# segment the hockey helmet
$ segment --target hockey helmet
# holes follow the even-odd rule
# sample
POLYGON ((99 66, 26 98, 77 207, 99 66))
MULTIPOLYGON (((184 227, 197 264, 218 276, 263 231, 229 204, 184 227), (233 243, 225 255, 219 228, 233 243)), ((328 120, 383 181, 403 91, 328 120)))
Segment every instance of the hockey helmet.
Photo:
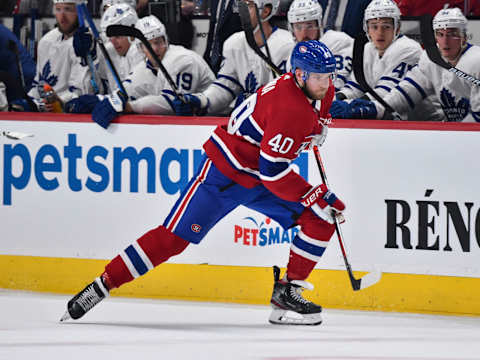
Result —
POLYGON ((166 29, 164 25, 157 17, 153 15, 149 15, 138 20, 135 26, 138 30, 140 30, 147 40, 151 40, 160 37, 164 37, 166 42, 168 43, 168 37, 167 39, 166 29))
POLYGON ((272 16, 276 15, 280 4, 280 0, 253 0, 257 7, 260 12, 261 12, 263 8, 267 5, 271 5, 271 10, 270 15, 266 18, 262 20, 265 21, 269 20, 272 16))
POLYGON ((118 25, 133 26, 138 22, 138 17, 136 11, 129 5, 125 3, 113 5, 108 8, 103 15, 101 21, 101 28, 103 32, 106 32, 107 27, 111 25, 118 25))
POLYGON ((396 3, 390 0, 373 0, 367 7, 364 12, 363 27, 364 31, 368 34, 368 28, 367 24, 368 20, 382 18, 392 18, 394 22, 394 28, 396 33, 400 26, 400 19, 401 13, 396 3))
POLYGON ((137 3, 137 1, 135 0, 102 0, 102 2, 100 7, 101 17, 107 9, 107 8, 113 5, 121 4, 125 3, 131 6, 132 6, 133 9, 136 9, 137 3))
POLYGON ((87 4, 87 0, 53 0, 53 4, 56 5, 54 4, 68 3, 72 3, 78 5, 83 4, 87 4))
POLYGON ((323 11, 321 5, 315 0, 294 0, 291 4, 289 8, 287 16, 289 24, 307 21, 317 20, 320 27, 321 26, 323 15, 323 11))
POLYGON ((465 34, 467 26, 467 20, 459 8, 445 8, 447 9, 442 9, 437 13, 433 19, 433 30, 452 28, 456 28, 461 29, 465 34))
POLYGON ((329 48, 323 43, 317 40, 311 40, 307 41, 303 41, 296 44, 294 48, 290 59, 292 72, 296 69, 301 69, 304 73, 304 80, 306 80, 310 73, 330 73, 335 74, 336 70, 336 62, 335 57, 329 48))

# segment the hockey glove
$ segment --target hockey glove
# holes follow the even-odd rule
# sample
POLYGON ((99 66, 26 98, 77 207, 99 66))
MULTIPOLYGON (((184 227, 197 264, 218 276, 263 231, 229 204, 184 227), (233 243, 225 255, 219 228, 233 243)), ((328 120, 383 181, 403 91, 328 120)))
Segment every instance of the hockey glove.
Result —
POLYGON ((12 100, 10 104, 9 103, 10 111, 21 112, 38 112, 39 110, 37 106, 33 100, 29 99, 14 99, 16 100, 12 100))
POLYGON ((128 100, 126 95, 120 91, 118 91, 113 94, 107 95, 103 100, 96 104, 94 108, 92 114, 92 120, 101 126, 106 129, 112 121, 124 111, 126 102, 128 100))
POLYGON ((331 224, 335 222, 334 216, 337 216, 337 213, 340 213, 345 210, 345 204, 332 192, 327 188, 325 184, 320 185, 312 188, 308 193, 304 195, 301 201, 302 205, 309 208, 319 217, 323 220, 331 224))
POLYGON ((328 127, 324 125, 323 124, 321 133, 313 135, 310 145, 311 147, 316 146, 321 147, 325 141, 326 138, 328 133, 328 127))
POLYGON ((360 99, 356 99, 349 103, 344 101, 336 100, 332 102, 330 112, 333 118, 358 119, 375 119, 377 116, 377 111, 375 106, 373 102, 368 100, 360 99))
POLYGON ((69 101, 65 105, 65 113, 74 113, 87 114, 92 113, 94 107, 102 100, 98 96, 94 95, 82 95, 69 101))
POLYGON ((95 42, 87 27, 79 27, 73 36, 73 44, 75 55, 79 57, 85 58, 90 54, 94 60, 96 57, 96 49, 95 42))
POLYGON ((207 111, 209 103, 208 98, 202 94, 196 94, 198 95, 190 94, 184 94, 183 97, 184 97, 185 103, 180 100, 177 96, 172 102, 172 107, 176 115, 185 116, 190 116, 194 114, 200 116, 205 115, 207 111))

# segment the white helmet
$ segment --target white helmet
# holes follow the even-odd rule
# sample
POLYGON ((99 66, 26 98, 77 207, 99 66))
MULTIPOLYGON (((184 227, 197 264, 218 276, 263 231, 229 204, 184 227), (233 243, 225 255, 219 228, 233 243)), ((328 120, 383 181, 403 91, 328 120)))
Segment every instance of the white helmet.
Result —
POLYGON ((68 3, 73 3, 77 5, 85 3, 86 4, 87 4, 87 0, 53 0, 53 4, 68 3))
POLYGON ((137 3, 137 1, 135 0, 102 0, 102 1, 100 8, 100 12, 102 17, 107 8, 113 5, 115 5, 125 3, 131 6, 132 6, 133 9, 136 9, 137 3))
POLYGON ((396 3, 390 0, 374 0, 366 7, 364 14, 363 27, 364 31, 368 34, 368 29, 367 24, 368 20, 372 19, 383 18, 393 18, 394 24, 395 34, 400 25, 400 19, 401 13, 396 3))
POLYGON ((105 12, 102 17, 100 26, 103 32, 106 32, 107 27, 111 25, 118 25, 133 26, 138 22, 138 17, 136 11, 129 5, 125 3, 110 6, 105 12))
POLYGON ((151 40, 160 37, 164 37, 166 42, 168 43, 168 37, 167 39, 166 29, 164 25, 157 17, 153 15, 149 15, 138 20, 135 26, 138 30, 140 30, 147 40, 151 40))
POLYGON ((289 29, 293 34, 292 24, 302 22, 316 20, 320 29, 322 25, 323 11, 321 5, 315 0, 294 0, 291 4, 289 8, 287 16, 288 20, 289 29))
POLYGON ((280 4, 280 0, 254 0, 255 4, 256 4, 259 11, 260 13, 266 5, 271 5, 271 10, 270 15, 266 18, 261 21, 266 21, 270 19, 272 16, 276 15, 280 4))
POLYGON ((435 30, 439 29, 456 28, 461 29, 465 34, 467 26, 467 20, 459 8, 446 8, 448 9, 443 9, 438 12, 433 19, 433 29, 435 30))
POLYGON ((317 20, 320 26, 323 16, 323 11, 321 5, 315 0, 294 0, 291 4, 289 8, 287 16, 289 23, 294 23, 315 20, 317 20))

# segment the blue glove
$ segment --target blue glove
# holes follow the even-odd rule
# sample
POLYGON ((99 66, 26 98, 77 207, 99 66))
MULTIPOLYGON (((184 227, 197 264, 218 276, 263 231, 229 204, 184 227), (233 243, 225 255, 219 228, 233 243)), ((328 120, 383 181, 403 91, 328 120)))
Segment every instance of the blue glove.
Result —
POLYGON ((32 100, 28 101, 26 100, 28 99, 21 98, 19 99, 15 99, 11 101, 9 105, 10 107, 10 111, 23 112, 38 112, 38 109, 35 104, 32 100))
POLYGON ((373 102, 368 100, 360 99, 356 99, 349 103, 342 101, 336 100, 332 102, 330 109, 330 113, 333 118, 356 119, 375 119, 377 115, 377 110, 373 102))
POLYGON ((116 93, 106 96, 105 99, 97 103, 94 108, 92 114, 92 120, 101 126, 106 129, 113 120, 117 117, 124 111, 126 102, 128 100, 126 95, 120 91, 117 91, 116 93))
POLYGON ((77 113, 86 114, 91 113, 96 105, 101 100, 95 95, 82 95, 78 97, 71 100, 66 103, 64 109, 66 113, 77 113))
POLYGON ((200 116, 205 115, 207 111, 208 105, 208 99, 202 95, 184 94, 183 97, 185 102, 182 102, 179 97, 175 97, 171 104, 174 111, 176 115, 185 116, 190 116, 194 114, 200 116))
POLYGON ((79 57, 86 58, 90 54, 94 60, 96 57, 96 51, 95 42, 92 36, 89 32, 88 28, 83 26, 84 27, 79 27, 73 36, 73 45, 75 54, 79 57))

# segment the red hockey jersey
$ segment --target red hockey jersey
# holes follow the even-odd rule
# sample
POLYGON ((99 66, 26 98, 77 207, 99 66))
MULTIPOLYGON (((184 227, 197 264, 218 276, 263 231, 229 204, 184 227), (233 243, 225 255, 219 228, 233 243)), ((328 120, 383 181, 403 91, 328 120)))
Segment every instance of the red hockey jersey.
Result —
POLYGON ((331 82, 326 95, 319 106, 310 103, 301 89, 297 85, 291 72, 287 73, 262 87, 234 110, 227 126, 218 126, 204 146, 206 154, 223 174, 244 187, 251 188, 261 183, 275 195, 285 200, 298 202, 313 187, 292 169, 291 163, 301 152, 309 147, 313 135, 320 134, 322 130, 321 120, 330 118, 329 110, 334 96, 334 88, 331 82))

